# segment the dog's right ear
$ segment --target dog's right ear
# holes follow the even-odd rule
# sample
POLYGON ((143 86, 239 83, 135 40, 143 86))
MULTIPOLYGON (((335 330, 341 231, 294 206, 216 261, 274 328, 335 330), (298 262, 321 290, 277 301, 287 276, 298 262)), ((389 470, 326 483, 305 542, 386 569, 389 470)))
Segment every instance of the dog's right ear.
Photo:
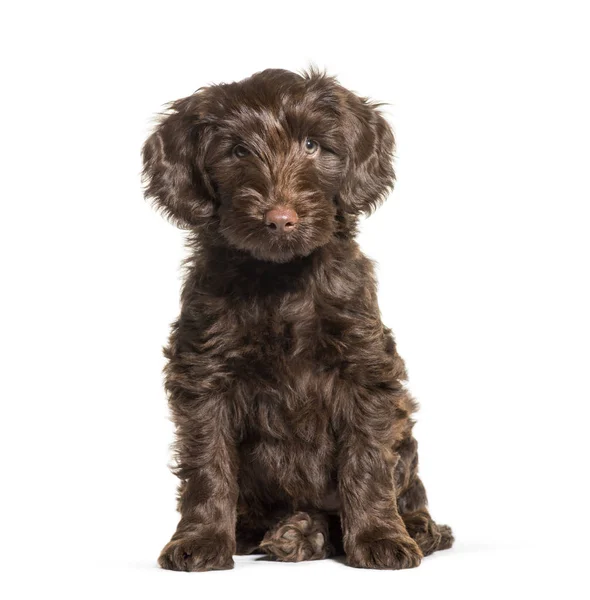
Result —
POLYGON ((202 224, 213 214, 215 206, 215 194, 205 170, 205 159, 208 143, 212 134, 212 126, 205 116, 204 90, 200 90, 191 96, 171 103, 168 112, 162 116, 161 120, 143 146, 143 177, 145 197, 153 200, 155 205, 179 227, 189 228, 202 224))

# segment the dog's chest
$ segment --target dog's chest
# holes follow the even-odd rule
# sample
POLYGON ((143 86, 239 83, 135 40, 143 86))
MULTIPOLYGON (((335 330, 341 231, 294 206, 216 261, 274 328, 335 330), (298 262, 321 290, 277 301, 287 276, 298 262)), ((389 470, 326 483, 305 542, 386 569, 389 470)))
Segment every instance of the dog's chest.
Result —
POLYGON ((310 442, 324 437, 329 428, 330 412, 330 389, 325 362, 318 359, 319 340, 321 336, 321 315, 309 301, 290 299, 250 314, 245 310, 241 321, 240 342, 230 362, 237 403, 243 414, 247 429, 271 438, 279 439, 296 438, 304 442, 310 442))
POLYGON ((233 306, 231 310, 236 317, 233 326, 236 345, 233 364, 238 372, 248 371, 256 377, 276 382, 284 382, 294 376, 300 377, 302 370, 321 371, 337 365, 346 353, 347 332, 341 312, 322 298, 314 297, 303 290, 301 293, 269 298, 267 302, 244 303, 233 306))
POLYGON ((256 319, 253 314, 244 330, 241 356, 233 361, 234 390, 236 406, 242 426, 241 445, 242 469, 249 471, 248 479, 260 482, 255 488, 276 497, 297 497, 315 505, 320 505, 333 486, 332 480, 335 444, 333 437, 329 377, 322 362, 317 361, 316 353, 321 321, 316 311, 308 305, 303 307, 292 302, 273 307, 256 319))

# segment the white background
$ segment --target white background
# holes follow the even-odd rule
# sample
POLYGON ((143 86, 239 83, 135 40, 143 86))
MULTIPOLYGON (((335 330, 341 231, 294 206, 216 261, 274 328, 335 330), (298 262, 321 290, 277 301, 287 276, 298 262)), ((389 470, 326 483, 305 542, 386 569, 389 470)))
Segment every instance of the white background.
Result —
POLYGON ((588 597, 588 456, 590 301, 588 284, 590 173, 589 19, 582 2, 364 2, 71 2, 23 2, 1 9, 2 92, 0 253, 1 259, 1 557, 3 598, 165 598, 239 594, 243 597, 517 598, 559 594, 570 599, 588 597), (174 478, 167 469, 172 434, 161 380, 162 348, 178 308, 183 237, 141 199, 139 150, 161 105, 211 82, 232 81, 271 66, 299 70, 311 62, 326 68, 350 89, 384 102, 398 139, 396 189, 384 207, 362 225, 361 245, 379 264, 380 300, 385 322, 393 328, 410 373, 411 388, 421 404, 416 433, 420 443, 422 472, 435 519, 453 526, 457 540, 455 549, 428 557, 418 569, 401 572, 358 571, 333 560, 289 565, 239 558, 233 571, 199 574, 164 572, 155 560, 176 525, 174 478))

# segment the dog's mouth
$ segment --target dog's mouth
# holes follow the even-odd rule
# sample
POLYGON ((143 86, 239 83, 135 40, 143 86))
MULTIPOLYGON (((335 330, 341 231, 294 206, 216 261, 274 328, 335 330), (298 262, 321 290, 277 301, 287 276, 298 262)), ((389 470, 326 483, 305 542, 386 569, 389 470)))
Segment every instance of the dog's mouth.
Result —
POLYGON ((326 243, 329 236, 319 234, 311 223, 307 222, 305 218, 298 218, 296 225, 287 220, 284 225, 270 222, 263 218, 246 224, 241 218, 237 223, 232 218, 222 219, 220 231, 227 243, 232 247, 248 253, 256 259, 269 262, 284 263, 310 254, 318 247, 326 243))
POLYGON ((299 229, 291 231, 277 233, 271 226, 269 235, 267 228, 265 243, 260 243, 250 250, 254 257, 275 262, 287 262, 297 257, 305 256, 309 254, 314 250, 316 246, 311 244, 306 244, 304 236, 299 229))

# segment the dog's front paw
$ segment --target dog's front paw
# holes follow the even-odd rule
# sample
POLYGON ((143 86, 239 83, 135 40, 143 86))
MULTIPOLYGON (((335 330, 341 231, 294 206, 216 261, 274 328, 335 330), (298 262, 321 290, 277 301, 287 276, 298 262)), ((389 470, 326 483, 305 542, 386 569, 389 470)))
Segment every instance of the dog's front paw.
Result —
POLYGON ((422 552, 414 540, 406 535, 395 535, 391 537, 382 537, 371 539, 371 535, 364 535, 349 543, 346 548, 347 562, 350 566, 362 568, 383 569, 391 569, 395 570, 418 567, 422 558, 422 552))
POLYGON ((178 539, 173 539, 164 547, 158 560, 159 565, 164 569, 180 571, 198 571, 221 570, 233 568, 234 563, 232 558, 233 544, 229 537, 221 535, 209 537, 194 535, 187 535, 178 539))

